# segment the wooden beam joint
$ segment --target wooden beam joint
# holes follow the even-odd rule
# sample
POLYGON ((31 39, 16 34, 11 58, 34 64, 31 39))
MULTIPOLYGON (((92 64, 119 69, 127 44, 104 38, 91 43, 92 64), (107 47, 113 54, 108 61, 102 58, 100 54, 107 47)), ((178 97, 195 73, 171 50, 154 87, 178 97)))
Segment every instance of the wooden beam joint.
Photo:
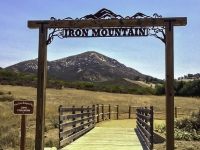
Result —
POLYGON ((45 32, 44 31, 44 25, 46 24, 50 24, 47 22, 37 22, 34 24, 40 24, 41 26, 41 33, 45 32))
POLYGON ((172 22, 176 22, 176 20, 175 19, 171 19, 169 20, 164 20, 164 22, 168 22, 169 24, 169 31, 171 31, 172 22))

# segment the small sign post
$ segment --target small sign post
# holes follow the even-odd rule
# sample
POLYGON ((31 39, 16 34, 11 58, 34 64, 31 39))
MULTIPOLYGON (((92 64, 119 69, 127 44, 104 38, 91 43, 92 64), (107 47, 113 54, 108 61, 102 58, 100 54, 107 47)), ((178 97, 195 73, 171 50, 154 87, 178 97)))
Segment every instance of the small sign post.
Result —
POLYGON ((14 100, 13 103, 13 111, 14 115, 21 115, 21 139, 20 150, 25 150, 26 148, 26 115, 31 115, 33 114, 34 106, 34 101, 30 100, 14 100))

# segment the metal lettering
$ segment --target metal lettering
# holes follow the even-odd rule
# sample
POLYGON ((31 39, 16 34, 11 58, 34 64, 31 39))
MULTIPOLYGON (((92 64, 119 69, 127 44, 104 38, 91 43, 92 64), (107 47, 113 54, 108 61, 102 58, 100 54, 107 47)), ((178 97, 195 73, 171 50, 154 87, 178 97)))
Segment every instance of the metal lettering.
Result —
POLYGON ((72 36, 74 37, 74 30, 73 29, 69 29, 69 37, 72 36))
POLYGON ((64 31, 65 33, 63 37, 64 39, 64 37, 67 38, 67 33, 68 29, 65 29, 64 31))
POLYGON ((90 29, 82 29, 82 36, 88 36, 88 30, 90 29))
POLYGON ((138 28, 131 27, 127 28, 109 28, 91 29, 63 29, 62 35, 63 38, 72 37, 112 37, 129 36, 148 36, 148 28, 138 28))
POLYGON ((82 32, 80 31, 82 30, 77 29, 75 32, 76 37, 77 36, 80 36, 82 32))
POLYGON ((135 36, 138 36, 138 28, 134 28, 135 30, 135 36))
POLYGON ((140 36, 145 35, 145 28, 139 28, 139 35, 142 35, 140 36))
POLYGON ((122 28, 122 32, 124 32, 123 35, 123 36, 127 36, 126 35, 127 28, 122 28))
POLYGON ((133 30, 134 29, 130 28, 128 34, 128 36, 134 36, 133 30))
POLYGON ((110 29, 109 27, 108 32, 109 30, 109 36, 113 36, 114 32, 114 29, 110 29))
POLYGON ((107 29, 102 29, 101 34, 103 35, 101 36, 106 36, 107 34, 107 29))
POLYGON ((100 29, 94 30, 96 29, 92 29, 92 36, 100 36, 100 29))
POLYGON ((121 28, 115 28, 115 36, 121 36, 121 28))

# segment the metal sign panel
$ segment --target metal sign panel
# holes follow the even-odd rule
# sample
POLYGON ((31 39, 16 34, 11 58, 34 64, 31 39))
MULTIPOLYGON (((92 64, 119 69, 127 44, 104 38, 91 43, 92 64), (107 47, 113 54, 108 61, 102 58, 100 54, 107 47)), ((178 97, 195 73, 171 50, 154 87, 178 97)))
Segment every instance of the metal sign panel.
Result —
POLYGON ((32 115, 34 112, 34 101, 32 100, 14 100, 13 103, 13 113, 16 115, 32 115))

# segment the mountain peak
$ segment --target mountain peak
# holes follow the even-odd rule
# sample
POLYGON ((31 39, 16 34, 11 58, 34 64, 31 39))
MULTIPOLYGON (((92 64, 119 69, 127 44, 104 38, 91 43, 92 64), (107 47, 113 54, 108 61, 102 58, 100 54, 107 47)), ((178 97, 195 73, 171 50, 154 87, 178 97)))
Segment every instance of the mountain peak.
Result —
MULTIPOLYGON (((126 67, 125 65, 112 58, 110 58, 104 55, 94 51, 88 51, 83 53, 67 57, 52 61, 48 61, 47 64, 47 74, 49 77, 53 77, 59 79, 69 80, 74 81, 80 80, 95 81, 104 81, 113 79, 118 78, 127 78, 132 79, 137 76, 138 76, 144 80, 147 76, 141 73, 134 69, 126 67)), ((37 59, 26 61, 11 66, 6 68, 8 68, 16 71, 23 72, 37 73, 38 64, 37 59)))

